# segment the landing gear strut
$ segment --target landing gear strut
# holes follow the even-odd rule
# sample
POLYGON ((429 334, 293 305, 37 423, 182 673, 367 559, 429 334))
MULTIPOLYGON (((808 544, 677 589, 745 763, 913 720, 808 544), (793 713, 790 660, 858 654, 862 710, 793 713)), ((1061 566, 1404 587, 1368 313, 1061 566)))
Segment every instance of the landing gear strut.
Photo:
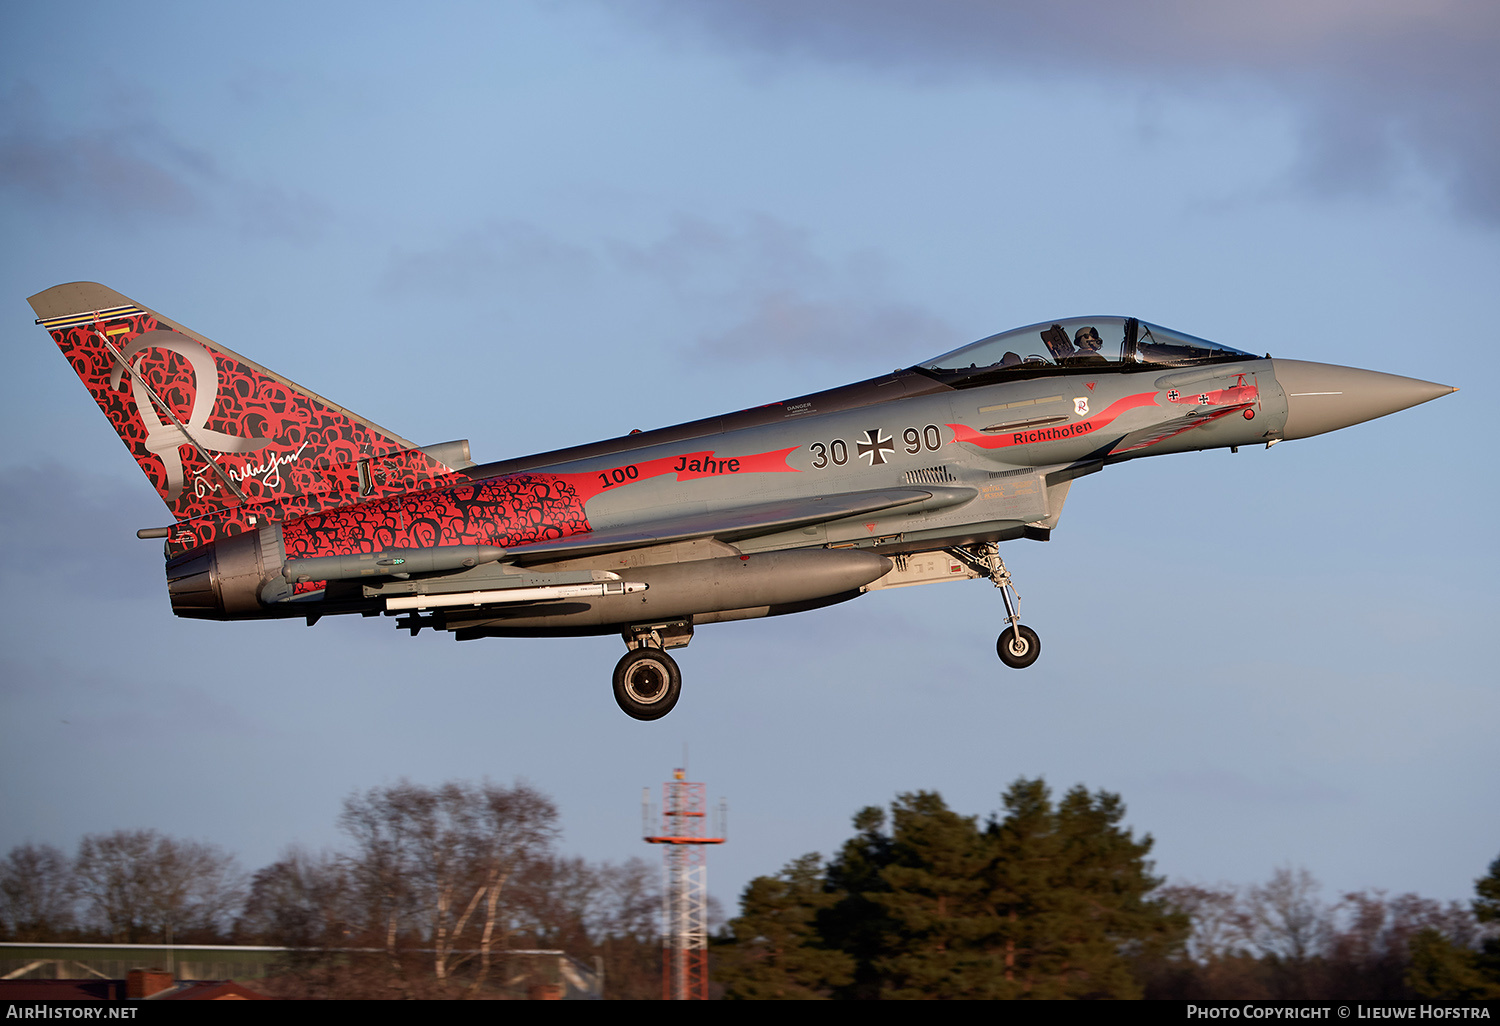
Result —
POLYGON ((1006 665, 1018 669, 1032 665, 1040 655, 1040 640, 1035 630, 1021 624, 1018 613, 1019 595, 994 542, 968 547, 957 547, 947 550, 957 559, 989 579, 1001 592, 1007 614, 1006 627, 997 640, 997 655, 1006 665))
POLYGON ((621 634, 630 649, 616 666, 613 677, 613 688, 616 701, 622 711, 633 718, 647 721, 661 718, 671 711, 680 697, 681 673, 676 661, 666 653, 665 649, 686 646, 691 640, 693 629, 692 621, 676 621, 672 623, 632 626, 621 634))

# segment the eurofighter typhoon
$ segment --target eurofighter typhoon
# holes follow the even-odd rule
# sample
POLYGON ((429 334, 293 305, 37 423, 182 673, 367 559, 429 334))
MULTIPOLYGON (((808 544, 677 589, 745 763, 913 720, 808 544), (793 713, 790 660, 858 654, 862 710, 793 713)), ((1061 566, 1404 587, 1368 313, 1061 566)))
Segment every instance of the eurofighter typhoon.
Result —
POLYGON ((628 648, 613 672, 614 699, 631 718, 657 720, 678 702, 682 677, 670 650, 688 645, 697 626, 818 609, 886 588, 985 577, 999 588, 1006 614, 996 650, 1006 666, 1029 667, 1041 653, 1037 634, 1019 621, 1014 587, 997 545, 1014 539, 1049 539, 1074 479, 1140 457, 1305 438, 1395 412, 1455 391, 1447 386, 1384 373, 1252 354, 1130 317, 1069 318, 1003 332, 888 375, 743 411, 532 456, 475 465, 466 440, 418 446, 100 284, 72 282, 30 297, 32 308, 168 507, 174 523, 137 532, 165 540, 167 589, 177 616, 217 620, 385 615, 413 635, 428 627, 463 639, 620 634, 628 648))

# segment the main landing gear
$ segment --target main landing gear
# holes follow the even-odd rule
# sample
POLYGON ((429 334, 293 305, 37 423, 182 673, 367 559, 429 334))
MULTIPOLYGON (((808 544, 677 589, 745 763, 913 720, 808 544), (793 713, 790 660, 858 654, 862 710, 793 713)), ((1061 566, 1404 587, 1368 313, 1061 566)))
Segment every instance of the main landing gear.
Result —
POLYGON ((626 714, 638 720, 654 720, 666 715, 675 705, 680 695, 681 673, 675 660, 660 649, 642 647, 629 652, 619 661, 614 672, 613 687, 617 703, 626 714))
POLYGON ((1018 612, 1019 595, 995 543, 987 543, 969 547, 958 547, 948 550, 953 556, 990 580, 1001 592, 1007 614, 1005 628, 997 640, 997 653, 1001 661, 1012 668, 1021 669, 1031 666, 1040 655, 1040 640, 1035 630, 1021 624, 1018 612))
POLYGON ((655 720, 667 715, 676 705, 681 691, 681 673, 677 663, 665 650, 669 648, 684 647, 690 642, 693 629, 691 621, 677 621, 672 623, 630 627, 622 635, 630 649, 617 664, 613 677, 613 690, 618 706, 628 715, 638 720, 655 720))

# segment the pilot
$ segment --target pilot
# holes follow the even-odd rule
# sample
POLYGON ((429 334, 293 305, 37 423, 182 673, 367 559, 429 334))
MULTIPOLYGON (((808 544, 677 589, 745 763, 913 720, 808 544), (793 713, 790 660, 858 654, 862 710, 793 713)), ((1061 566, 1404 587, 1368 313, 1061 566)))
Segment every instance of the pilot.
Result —
POLYGON ((1108 363, 1107 358, 1100 352, 1103 343, 1095 327, 1091 326, 1080 327, 1075 335, 1074 344, 1078 353, 1068 361, 1071 363, 1083 364, 1108 363))

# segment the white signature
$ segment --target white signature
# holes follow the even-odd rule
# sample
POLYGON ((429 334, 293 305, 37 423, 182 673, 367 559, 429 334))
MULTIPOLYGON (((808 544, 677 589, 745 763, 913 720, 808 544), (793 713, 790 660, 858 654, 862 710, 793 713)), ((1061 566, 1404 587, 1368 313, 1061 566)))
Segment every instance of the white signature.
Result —
MULTIPOLYGON (((278 488, 282 482, 280 471, 281 467, 297 461, 310 442, 305 440, 296 451, 281 455, 274 455, 262 463, 252 463, 240 469, 229 468, 227 472, 232 481, 240 483, 253 478, 259 478, 266 487, 273 489, 278 488)), ((195 479, 195 495, 201 497, 218 490, 219 484, 201 476, 205 471, 199 470, 195 479)))

